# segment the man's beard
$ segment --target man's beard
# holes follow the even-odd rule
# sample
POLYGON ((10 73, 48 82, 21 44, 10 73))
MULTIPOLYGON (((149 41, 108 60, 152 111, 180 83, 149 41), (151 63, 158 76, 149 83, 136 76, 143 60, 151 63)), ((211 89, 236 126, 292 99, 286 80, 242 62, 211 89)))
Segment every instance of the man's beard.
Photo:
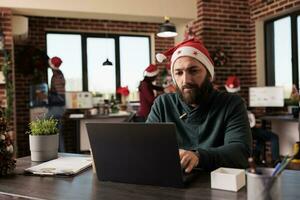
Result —
POLYGON ((180 97, 186 104, 191 105, 196 104, 194 105, 199 105, 199 104, 207 99, 213 88, 213 86, 207 75, 204 81, 200 87, 198 85, 194 84, 187 84, 183 85, 181 91, 179 88, 176 83, 176 89, 179 94, 180 97), (184 93, 183 90, 185 89, 191 89, 191 91, 187 93, 184 93))

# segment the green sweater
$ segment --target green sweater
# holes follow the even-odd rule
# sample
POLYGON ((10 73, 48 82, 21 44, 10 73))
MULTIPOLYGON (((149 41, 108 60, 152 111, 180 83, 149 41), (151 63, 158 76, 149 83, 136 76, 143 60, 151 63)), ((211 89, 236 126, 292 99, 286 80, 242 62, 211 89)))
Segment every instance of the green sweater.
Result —
POLYGON ((168 94, 160 95, 155 101, 148 117, 147 122, 174 122, 176 125, 176 132, 179 148, 198 151, 200 155, 200 167, 210 170, 220 167, 225 167, 246 168, 248 165, 247 158, 250 156, 252 140, 246 109, 243 101, 239 96, 231 94, 213 91, 206 102, 202 102, 197 108, 191 108, 180 99, 178 94, 168 94), (179 119, 185 112, 186 114, 183 118, 179 119))

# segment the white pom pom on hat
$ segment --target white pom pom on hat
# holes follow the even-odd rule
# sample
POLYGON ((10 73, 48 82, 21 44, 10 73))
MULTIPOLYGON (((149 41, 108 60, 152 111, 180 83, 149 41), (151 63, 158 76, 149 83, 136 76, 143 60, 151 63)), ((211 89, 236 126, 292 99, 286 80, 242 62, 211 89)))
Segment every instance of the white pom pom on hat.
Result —
POLYGON ((160 63, 167 59, 167 58, 164 54, 160 53, 158 53, 157 55, 156 53, 156 58, 159 63, 160 63))
POLYGON ((152 64, 151 64, 145 69, 144 74, 144 76, 147 77, 152 77, 156 76, 159 72, 159 71, 156 65, 152 64))
POLYGON ((226 81, 225 87, 227 92, 231 93, 235 93, 239 91, 240 91, 240 81, 238 77, 236 76, 229 76, 226 81))

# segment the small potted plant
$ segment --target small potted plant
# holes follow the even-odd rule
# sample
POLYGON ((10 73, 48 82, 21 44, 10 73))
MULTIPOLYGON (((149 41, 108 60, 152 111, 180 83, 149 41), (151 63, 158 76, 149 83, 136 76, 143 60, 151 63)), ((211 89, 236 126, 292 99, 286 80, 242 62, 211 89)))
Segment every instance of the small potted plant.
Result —
POLYGON ((59 131, 57 127, 58 123, 59 122, 55 119, 51 118, 47 119, 38 119, 33 121, 29 123, 29 137, 31 156, 31 160, 34 161, 45 161, 57 158, 58 154, 58 144, 59 140, 58 133, 59 131))

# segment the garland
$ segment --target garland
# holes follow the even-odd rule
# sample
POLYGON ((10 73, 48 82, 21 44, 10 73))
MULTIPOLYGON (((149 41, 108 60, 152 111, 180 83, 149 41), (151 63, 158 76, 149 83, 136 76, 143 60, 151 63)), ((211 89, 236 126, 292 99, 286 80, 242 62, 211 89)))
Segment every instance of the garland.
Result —
POLYGON ((4 48, 3 52, 4 56, 4 60, 2 68, 3 74, 5 78, 6 99, 6 107, 4 113, 6 119, 8 120, 11 118, 13 111, 13 85, 10 77, 11 73, 11 63, 10 56, 6 51, 4 48))
POLYGON ((16 161, 13 157, 13 150, 14 152, 13 146, 13 142, 11 138, 11 136, 8 130, 7 123, 5 119, 5 117, 3 117, 2 108, 0 108, 0 177, 3 176, 5 176, 13 173, 16 166, 16 161))
POLYGON ((224 53, 223 49, 220 48, 216 50, 213 55, 213 59, 215 66, 223 66, 227 63, 228 59, 227 55, 224 53))

